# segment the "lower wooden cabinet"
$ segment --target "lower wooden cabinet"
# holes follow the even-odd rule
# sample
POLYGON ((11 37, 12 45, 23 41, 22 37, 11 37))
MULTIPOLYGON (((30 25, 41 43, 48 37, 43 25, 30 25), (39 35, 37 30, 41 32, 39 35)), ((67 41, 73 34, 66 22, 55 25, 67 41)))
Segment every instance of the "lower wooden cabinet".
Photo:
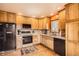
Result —
POLYGON ((45 36, 42 36, 41 43, 46 46, 47 43, 46 38, 45 36))
POLYGON ((53 44, 53 38, 52 38, 49 36, 42 36, 42 38, 41 43, 47 47, 53 50, 54 49, 53 44))
POLYGON ((79 56, 79 44, 69 41, 68 43, 67 41, 67 48, 66 52, 67 54, 65 55, 70 56, 79 56))
POLYGON ((38 36, 39 35, 33 35, 32 37, 34 45, 35 44, 41 43, 40 42, 38 36))
POLYGON ((72 42, 67 42, 67 52, 66 50, 67 54, 65 55, 70 56, 75 56, 76 46, 76 44, 72 42))
POLYGON ((21 36, 17 36, 16 39, 16 49, 21 49, 23 44, 22 41, 22 37, 21 36))
POLYGON ((54 49, 53 44, 53 38, 48 38, 47 41, 47 46, 51 49, 53 50, 54 49))
POLYGON ((77 44, 76 47, 76 54, 74 55, 79 56, 79 44, 77 44))

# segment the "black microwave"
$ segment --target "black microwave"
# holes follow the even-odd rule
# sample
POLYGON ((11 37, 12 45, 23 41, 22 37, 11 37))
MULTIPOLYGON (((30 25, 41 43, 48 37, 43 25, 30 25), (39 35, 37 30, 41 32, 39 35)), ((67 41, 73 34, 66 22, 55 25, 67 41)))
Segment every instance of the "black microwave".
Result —
POLYGON ((31 29, 31 24, 22 24, 22 28, 31 29))

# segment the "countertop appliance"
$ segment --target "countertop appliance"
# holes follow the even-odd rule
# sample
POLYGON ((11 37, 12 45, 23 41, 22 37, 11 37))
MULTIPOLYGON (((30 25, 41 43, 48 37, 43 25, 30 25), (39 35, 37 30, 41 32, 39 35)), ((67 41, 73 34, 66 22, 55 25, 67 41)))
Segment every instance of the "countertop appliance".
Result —
POLYGON ((16 31, 15 28, 16 30, 16 25, 12 23, 0 23, 0 51, 7 51, 16 49, 16 31))
POLYGON ((54 38, 54 51, 60 55, 63 56, 65 56, 65 40, 60 39, 58 38, 54 38))

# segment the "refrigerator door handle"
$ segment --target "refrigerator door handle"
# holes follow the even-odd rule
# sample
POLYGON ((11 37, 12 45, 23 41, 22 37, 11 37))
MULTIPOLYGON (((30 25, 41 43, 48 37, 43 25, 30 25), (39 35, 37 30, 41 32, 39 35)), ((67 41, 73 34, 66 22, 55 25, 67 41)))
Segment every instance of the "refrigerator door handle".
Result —
POLYGON ((8 34, 12 34, 12 32, 5 32, 8 34))

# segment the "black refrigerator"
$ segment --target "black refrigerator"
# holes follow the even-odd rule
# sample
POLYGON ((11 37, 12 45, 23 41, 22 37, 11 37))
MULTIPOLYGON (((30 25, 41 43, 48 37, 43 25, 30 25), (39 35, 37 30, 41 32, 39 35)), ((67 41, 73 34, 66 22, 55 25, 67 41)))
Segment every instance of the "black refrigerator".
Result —
POLYGON ((12 23, 0 23, 0 51, 7 51, 16 49, 16 25, 12 23))

